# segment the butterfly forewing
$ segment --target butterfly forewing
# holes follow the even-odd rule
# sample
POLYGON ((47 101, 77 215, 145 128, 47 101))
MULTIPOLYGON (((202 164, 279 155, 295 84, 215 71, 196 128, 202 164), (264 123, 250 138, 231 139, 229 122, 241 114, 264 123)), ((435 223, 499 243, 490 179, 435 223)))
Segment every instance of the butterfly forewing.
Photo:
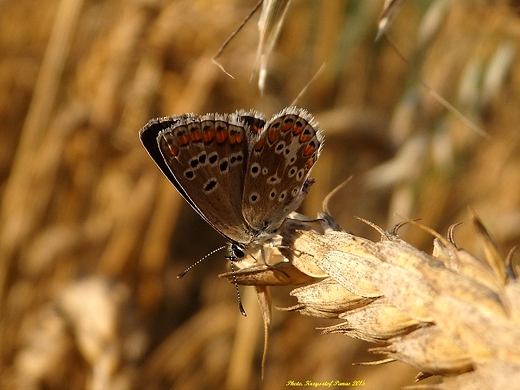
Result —
POLYGON ((172 128, 183 119, 184 116, 174 115, 174 116, 151 119, 139 132, 140 140, 150 156, 168 179, 176 188, 183 197, 185 199, 189 202, 192 207, 197 208, 180 185, 168 166, 159 149, 157 140, 159 133, 166 129, 172 128))
POLYGON ((294 107, 290 107, 283 110, 269 121, 261 131, 256 141, 250 144, 248 165, 245 174, 242 213, 247 223, 255 230, 264 230, 267 234, 277 229, 290 212, 295 210, 300 204, 305 196, 309 186, 306 182, 311 169, 318 158, 323 140, 313 116, 305 110, 294 107))
MULTIPOLYGON (((244 183, 244 168, 248 152, 247 140, 243 123, 236 114, 225 115, 207 114, 203 116, 187 115, 180 117, 172 117, 173 122, 164 117, 160 124, 162 130, 157 133, 156 145, 170 173, 164 172, 183 196, 206 221, 228 239, 240 243, 248 243, 251 237, 241 212, 242 191, 244 183)), ((146 130, 155 133, 156 129, 146 130)), ((156 162, 159 158, 152 156, 156 162)), ((159 167, 164 170, 158 162, 159 167)))

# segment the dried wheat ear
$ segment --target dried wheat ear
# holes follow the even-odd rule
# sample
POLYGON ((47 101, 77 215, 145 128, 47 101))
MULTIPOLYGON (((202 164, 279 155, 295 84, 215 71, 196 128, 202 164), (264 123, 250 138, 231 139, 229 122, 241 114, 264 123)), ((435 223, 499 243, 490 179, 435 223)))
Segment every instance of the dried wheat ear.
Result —
MULTIPOLYGON (((418 389, 429 388, 441 389, 510 388, 512 383, 520 384, 520 285, 517 280, 518 270, 512 265, 513 249, 505 259, 479 219, 471 216, 476 236, 483 249, 483 258, 479 258, 456 246, 452 227, 445 238, 414 221, 405 221, 430 232, 434 237, 434 249, 431 255, 418 250, 397 235, 400 225, 388 232, 371 225, 381 233, 381 240, 376 242, 339 230, 329 217, 313 223, 291 220, 286 221, 281 232, 280 242, 265 248, 256 257, 240 263, 236 277, 239 284, 256 286, 267 327, 269 323, 271 305, 269 293, 269 286, 306 284, 289 293, 297 298, 298 304, 281 310, 298 311, 305 315, 343 321, 320 330, 325 334, 337 333, 383 345, 370 349, 373 353, 386 356, 381 360, 369 364, 380 364, 398 360, 419 369, 418 380, 434 375, 444 376, 443 384, 429 385, 417 384, 408 388, 418 389), (257 260, 262 257, 269 260, 265 264, 257 260)), ((231 273, 220 275, 232 279, 231 273)))

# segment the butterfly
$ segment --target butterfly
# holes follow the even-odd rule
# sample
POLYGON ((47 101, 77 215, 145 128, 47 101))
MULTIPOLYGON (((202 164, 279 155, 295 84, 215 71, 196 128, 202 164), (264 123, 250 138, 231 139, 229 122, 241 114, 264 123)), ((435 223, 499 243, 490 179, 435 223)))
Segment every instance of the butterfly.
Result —
POLYGON ((323 137, 313 116, 305 108, 289 107, 282 110, 267 121, 264 115, 256 111, 240 110, 230 114, 211 113, 202 115, 188 113, 152 119, 140 130, 139 134, 142 144, 160 169, 181 195, 200 216, 229 242, 231 259, 242 259, 251 251, 256 250, 275 235, 289 214, 297 209, 307 194, 313 182, 308 176, 320 154, 323 143, 323 137))

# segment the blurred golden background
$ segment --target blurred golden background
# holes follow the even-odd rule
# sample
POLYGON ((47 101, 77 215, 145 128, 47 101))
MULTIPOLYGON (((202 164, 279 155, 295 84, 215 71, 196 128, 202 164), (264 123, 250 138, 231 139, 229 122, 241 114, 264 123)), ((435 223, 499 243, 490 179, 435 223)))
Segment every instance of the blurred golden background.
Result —
MULTIPOLYGON (((520 64, 518 56, 520 3, 516 1, 406 1, 387 33, 406 61, 386 39, 374 42, 383 0, 295 0, 291 3, 276 46, 270 57, 265 93, 261 96, 254 78, 258 39, 258 12, 234 38, 218 60, 235 79, 224 74, 210 59, 255 5, 256 0, 117 0, 95 1, 67 0, 0 0, 0 193, 1 199, 0 230, 0 387, 7 389, 268 389, 285 388, 288 381, 365 381, 364 389, 396 389, 413 382, 417 370, 400 363, 363 367, 352 363, 378 359, 366 351, 371 346, 339 335, 322 335, 315 328, 332 322, 274 310, 264 381, 259 380, 263 337, 255 296, 249 289, 242 289, 248 318, 239 315, 234 286, 216 276, 228 266, 222 254, 215 254, 178 281, 175 275, 223 243, 222 237, 197 216, 158 170, 141 145, 137 133, 149 118, 186 112, 225 112, 254 108, 270 116, 290 104, 326 62, 326 66, 296 103, 316 115, 326 138, 324 150, 311 175, 317 180, 300 211, 312 217, 321 210, 324 197, 352 174, 354 178, 328 204, 337 223, 359 235, 377 240, 378 234, 353 217, 364 217, 389 230, 402 216, 416 219, 443 234, 452 223, 463 222, 454 232, 458 245, 478 254, 468 216, 468 206, 476 210, 505 253, 520 240, 520 64), (467 121, 446 109, 429 89, 454 105, 467 121)), ((400 230, 401 237, 430 253, 432 237, 407 226, 400 230)), ((288 288, 273 289, 275 307, 294 304, 288 288)))

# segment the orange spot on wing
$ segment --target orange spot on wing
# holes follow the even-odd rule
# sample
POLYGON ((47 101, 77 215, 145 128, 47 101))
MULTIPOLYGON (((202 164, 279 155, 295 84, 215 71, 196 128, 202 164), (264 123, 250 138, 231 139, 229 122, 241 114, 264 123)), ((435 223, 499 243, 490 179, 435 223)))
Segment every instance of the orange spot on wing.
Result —
POLYGON ((279 132, 276 130, 271 129, 268 133, 268 139, 271 144, 275 142, 278 137, 279 132))
POLYGON ((292 129, 293 125, 293 123, 291 122, 287 123, 286 123, 281 126, 281 130, 282 132, 286 132, 292 129))
POLYGON ((178 146, 181 147, 188 145, 190 141, 189 137, 187 135, 183 135, 178 137, 177 142, 178 146))
POLYGON ((210 127, 206 127, 208 128, 205 128, 202 134, 202 138, 204 143, 208 143, 212 141, 215 137, 215 132, 214 128, 210 127))
POLYGON ((177 156, 179 152, 179 148, 175 145, 168 145, 167 152, 167 154, 171 157, 175 157, 177 156))
POLYGON ((316 148, 310 145, 308 145, 304 148, 303 152, 303 156, 308 156, 315 152, 316 148))
POLYGON ((302 133, 303 129, 303 127, 302 126, 294 125, 292 131, 294 135, 298 135, 298 134, 302 133))
POLYGON ((303 134, 301 134, 299 138, 299 142, 302 143, 303 143, 307 142, 311 140, 312 136, 303 134))
POLYGON ((258 140, 254 147, 254 151, 256 152, 260 152, 262 149, 265 143, 265 139, 263 138, 262 138, 258 140))
POLYGON ((221 128, 217 130, 215 136, 216 142, 220 144, 225 142, 228 137, 228 133, 227 129, 223 128, 221 128))
POLYGON ((250 132, 255 134, 259 134, 261 130, 258 126, 254 125, 253 124, 250 128, 250 132))
POLYGON ((242 143, 243 139, 243 134, 242 134, 238 132, 234 132, 236 133, 230 134, 229 138, 229 142, 231 145, 238 144, 242 143))
POLYGON ((309 158, 306 162, 305 166, 307 169, 311 169, 315 162, 314 158, 309 158))
POLYGON ((200 131, 194 131, 190 133, 190 140, 193 142, 197 142, 202 140, 202 135, 200 131))

